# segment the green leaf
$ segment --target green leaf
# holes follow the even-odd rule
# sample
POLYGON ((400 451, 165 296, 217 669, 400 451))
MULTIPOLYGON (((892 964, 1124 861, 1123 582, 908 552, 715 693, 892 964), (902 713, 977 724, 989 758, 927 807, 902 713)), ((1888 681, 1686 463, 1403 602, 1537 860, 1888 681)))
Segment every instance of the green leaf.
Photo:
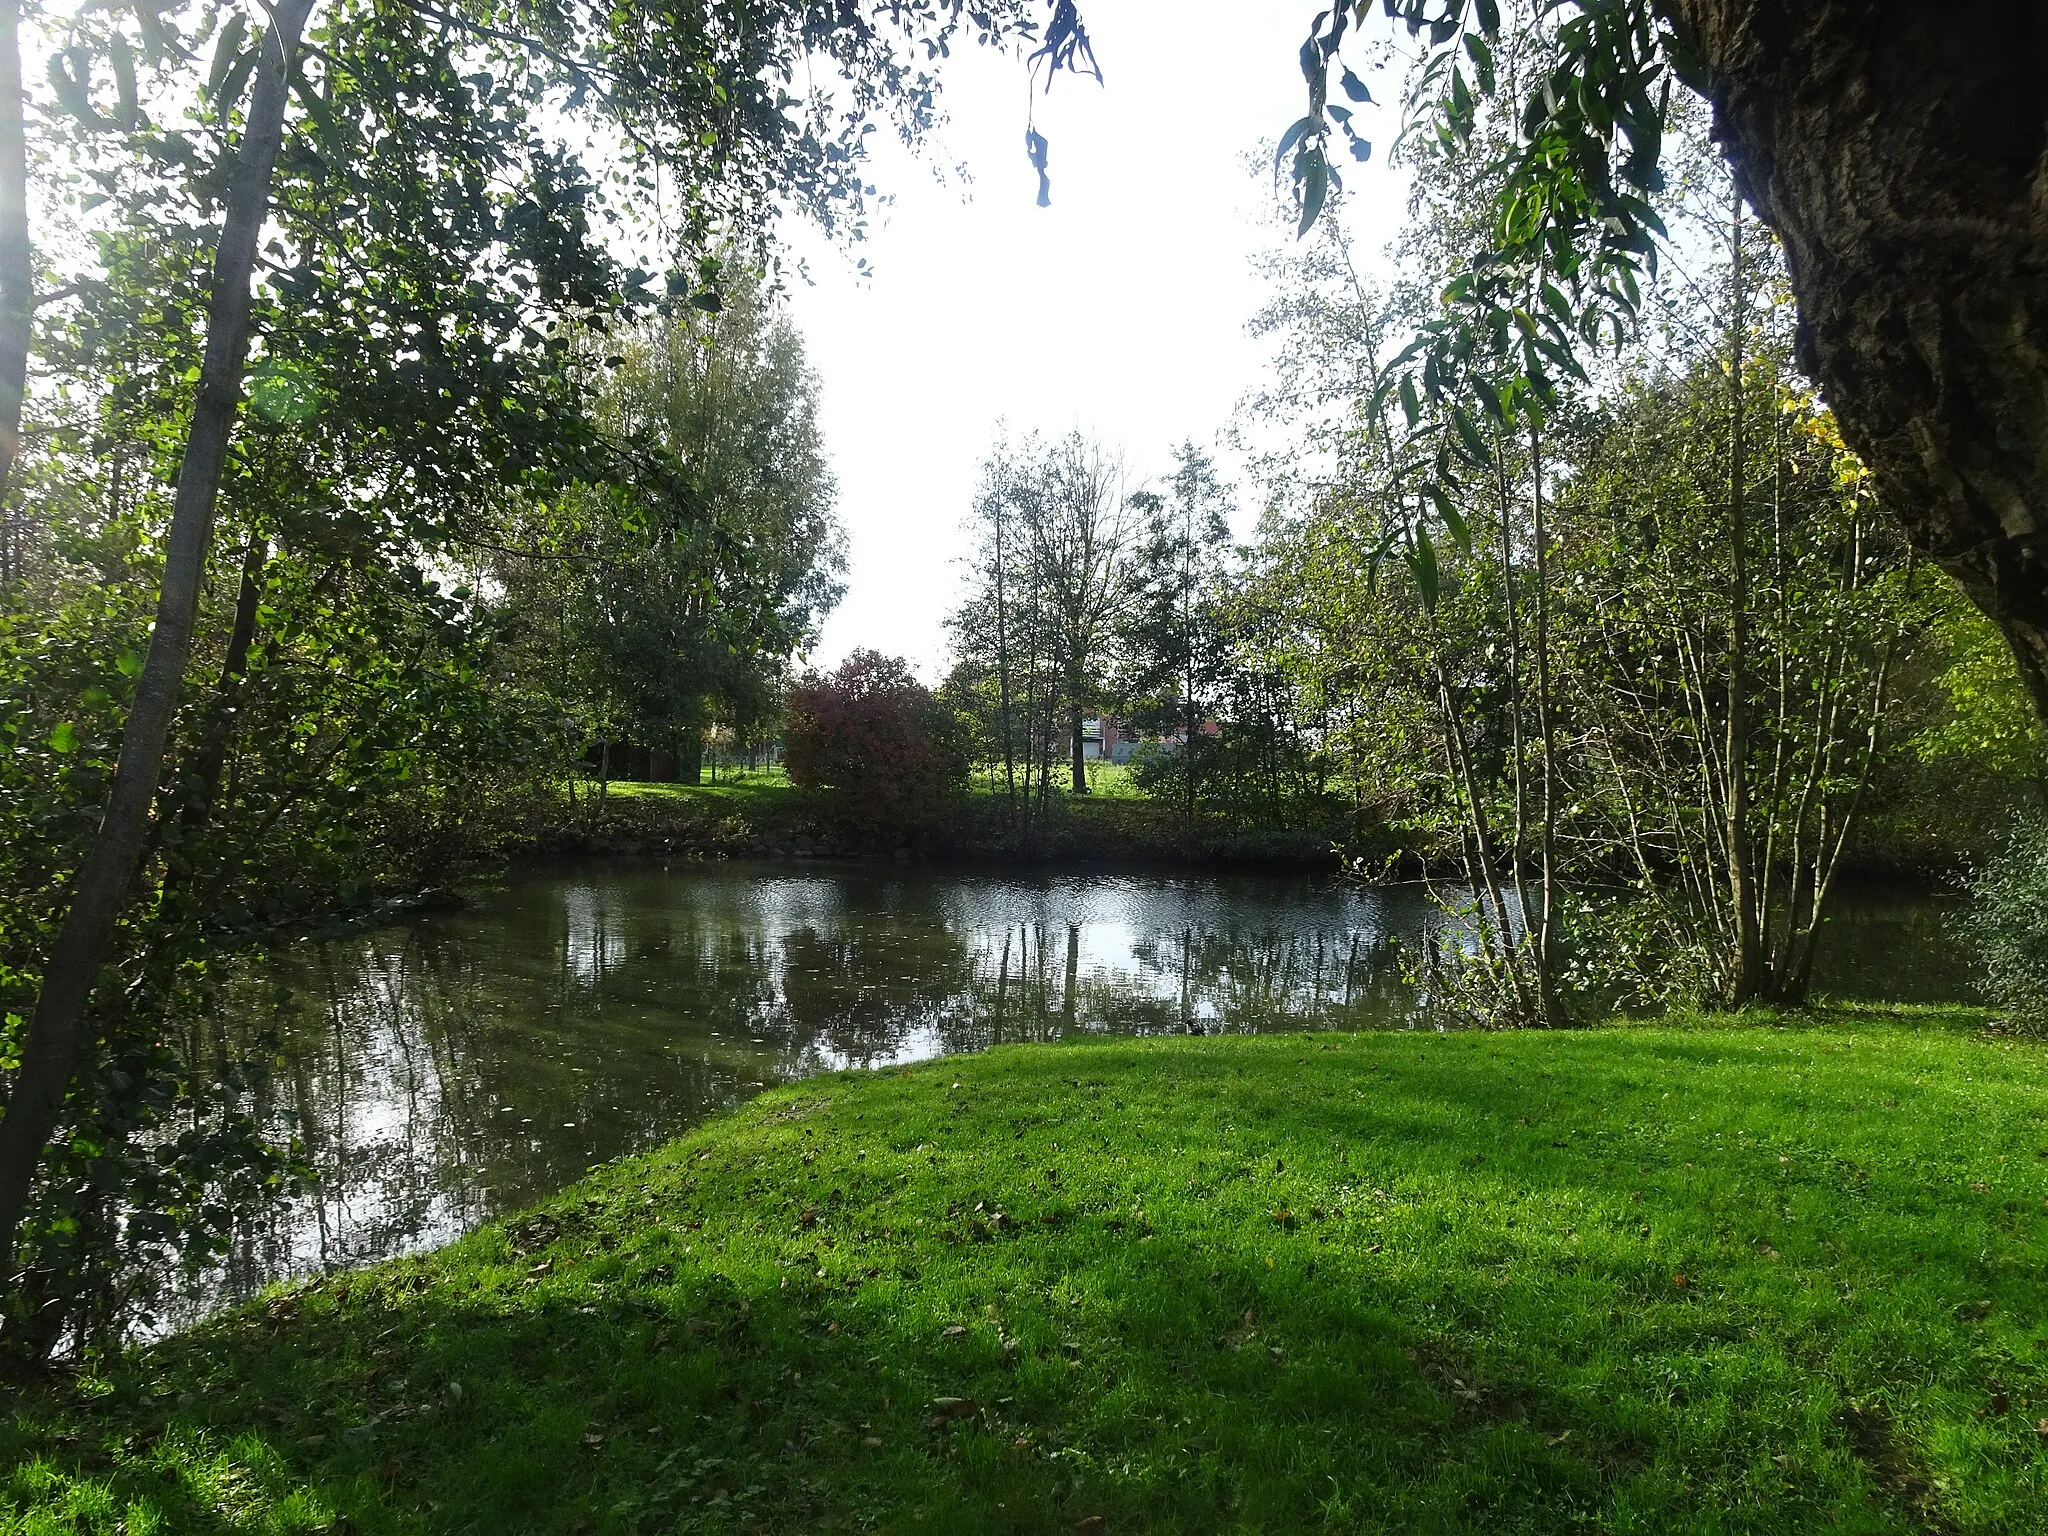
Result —
POLYGON ((1426 525, 1417 524, 1407 552, 1407 563, 1425 608, 1433 610, 1440 594, 1440 573, 1434 549, 1426 525))
POLYGON ((1500 394, 1488 381, 1481 377, 1475 376, 1470 381, 1475 392, 1479 397, 1489 416, 1498 421, 1504 421, 1506 417, 1503 400, 1500 394))
POLYGON ((132 679, 140 674, 144 663, 142 655, 133 649, 124 649, 116 659, 117 670, 124 676, 132 679))
POLYGON ((1310 147, 1298 158, 1302 165, 1301 188, 1301 213, 1297 234, 1298 238, 1304 236, 1313 225, 1323 206, 1329 189, 1330 172, 1327 160, 1321 149, 1310 147))
POLYGON ((1315 119, 1310 116, 1304 116, 1291 125, 1282 136, 1274 158, 1274 165, 1276 172, 1287 155, 1303 137, 1315 127, 1315 119))
POLYGON ((1412 374, 1401 377, 1399 389, 1401 403, 1411 430, 1418 422, 1422 413, 1412 374))
POLYGON ((319 414, 323 401, 322 392, 310 373, 294 364, 281 361, 266 361, 249 374, 248 399, 252 413, 272 424, 288 424, 306 421, 319 414))
POLYGON ((1373 104, 1373 99, 1368 88, 1348 66, 1342 69, 1340 84, 1348 98, 1357 104, 1373 104))
POLYGON ((314 90, 302 71, 294 71, 293 89, 312 120, 316 138, 331 167, 338 169, 347 161, 346 146, 340 126, 333 114, 330 104, 314 90))
POLYGON ((223 30, 209 82, 209 96, 217 118, 224 122, 233 114, 260 58, 261 45, 242 47, 246 31, 239 12, 223 30), (229 53, 230 41, 238 51, 229 53))
POLYGON ((48 744, 51 750, 59 754, 70 754, 77 748, 77 737, 74 722, 66 721, 60 723, 49 733, 48 744))
POLYGON ((1446 529, 1458 547, 1468 555, 1471 550, 1471 538, 1469 526, 1449 494, 1448 490, 1442 483, 1433 483, 1426 487, 1426 492, 1442 519, 1446 529))
POLYGON ((1464 40, 1466 51, 1474 64, 1475 76, 1482 93, 1490 96, 1497 89, 1492 50, 1480 36, 1468 33, 1464 40))
POLYGON ((1452 406, 1453 423, 1468 460, 1475 466, 1485 467, 1491 464, 1491 455, 1487 445, 1469 416, 1462 407, 1452 406))
POLYGON ((207 88, 209 96, 218 102, 224 84, 232 67, 239 61, 246 32, 245 16, 236 10, 222 27, 209 70, 207 88))

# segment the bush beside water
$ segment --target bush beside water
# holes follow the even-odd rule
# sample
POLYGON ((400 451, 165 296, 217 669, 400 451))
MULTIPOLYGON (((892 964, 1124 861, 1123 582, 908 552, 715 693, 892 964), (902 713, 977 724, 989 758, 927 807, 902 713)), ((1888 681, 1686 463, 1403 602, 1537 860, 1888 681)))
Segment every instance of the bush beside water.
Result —
POLYGON ((2012 1026, 2034 1033, 2048 1033, 2048 816, 2036 814, 2016 817, 2002 851, 1973 869, 1968 883, 1972 903, 1957 925, 1976 951, 1985 995, 2006 1013, 2012 1026))

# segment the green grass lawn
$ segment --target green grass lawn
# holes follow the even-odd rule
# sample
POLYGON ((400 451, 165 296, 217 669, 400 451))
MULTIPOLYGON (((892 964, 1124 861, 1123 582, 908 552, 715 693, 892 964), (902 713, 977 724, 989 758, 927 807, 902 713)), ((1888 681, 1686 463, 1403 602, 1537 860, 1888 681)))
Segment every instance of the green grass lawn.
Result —
MULTIPOLYGON (((607 794, 625 799, 664 799, 722 801, 744 804, 765 803, 796 792, 780 765, 758 770, 724 770, 718 782, 712 782, 708 766, 704 782, 694 785, 646 781, 614 780, 607 786, 607 794)), ((1104 762, 1089 763, 1087 773, 1091 794, 1108 799, 1144 799, 1127 765, 1104 762)), ((1000 793, 1000 770, 984 765, 976 768, 964 784, 970 796, 985 797, 1000 793)), ((1075 799, 1067 789, 1068 775, 1064 765, 1059 765, 1053 781, 1053 791, 1063 799, 1075 799)), ((578 781, 578 797, 596 793, 595 781, 578 781)))
POLYGON ((2048 1047, 1991 1036, 1972 1015, 1865 1011, 1787 1027, 1635 1027, 1557 1034, 1283 1036, 1018 1047, 891 1072, 829 1076, 773 1093, 652 1155, 604 1169, 542 1210, 432 1255, 282 1293, 61 1390, 18 1397, 0 1439, 0 1531, 1170 1532, 2043 1532, 2048 1522, 2048 1370, 2048 1047))
MULTIPOLYGON (((732 809, 768 804, 788 798, 797 791, 779 766, 760 770, 731 770, 712 783, 707 768, 705 781, 695 785, 666 782, 615 780, 606 785, 606 796, 623 799, 674 800, 719 804, 732 809)), ((578 799, 596 794, 595 781, 578 781, 578 799)))

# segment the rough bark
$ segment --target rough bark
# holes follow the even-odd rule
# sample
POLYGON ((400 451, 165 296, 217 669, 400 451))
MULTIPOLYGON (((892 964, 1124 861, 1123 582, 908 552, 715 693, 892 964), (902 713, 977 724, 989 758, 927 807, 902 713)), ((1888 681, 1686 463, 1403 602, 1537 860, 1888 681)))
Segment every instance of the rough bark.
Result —
POLYGON ((154 629, 123 734, 121 750, 101 827, 71 886, 69 908, 48 957, 16 1078, 0 1120, 0 1286, 13 1277, 16 1237, 41 1157, 60 1121, 62 1107, 89 1040, 85 1025, 89 1000, 108 957, 119 915, 136 882, 189 654, 228 447, 246 368, 257 243, 268 209, 299 37, 314 0, 284 0, 271 13, 211 273, 206 346, 178 479, 154 629))
POLYGON ((1717 132, 1749 202, 1783 239, 1800 310, 1802 363, 1820 380, 1848 441, 1875 473, 1883 498, 1917 548, 1948 570, 2009 638, 2037 705, 2048 718, 2048 4, 2024 0, 1673 0, 1705 62, 1717 132))

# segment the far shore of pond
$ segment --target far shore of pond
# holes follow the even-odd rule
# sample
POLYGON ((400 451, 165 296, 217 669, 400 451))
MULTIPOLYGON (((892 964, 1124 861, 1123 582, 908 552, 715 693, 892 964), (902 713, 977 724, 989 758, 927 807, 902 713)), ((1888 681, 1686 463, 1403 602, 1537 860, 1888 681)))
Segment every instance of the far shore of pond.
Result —
MULTIPOLYGON (((1008 803, 986 771, 977 772, 942 824, 904 832, 846 826, 834 819, 829 794, 798 789, 778 770, 730 769, 699 784, 577 781, 573 807, 566 796, 548 812, 535 812, 498 854, 506 866, 541 867, 561 858, 613 855, 713 858, 846 858, 1016 869, 1107 868, 1341 875, 1378 882, 1454 876, 1455 870, 1381 822, 1370 810, 1328 806, 1317 816, 1278 825, 1254 816, 1205 812, 1190 819, 1179 805, 1146 797, 1124 765, 1091 765, 1091 793, 1081 797, 1065 789, 1063 774, 1037 811, 1014 825, 1008 803)), ((1954 886, 1954 861, 1931 867, 1921 857, 1875 847, 1854 853, 1842 872, 1848 879, 1938 890, 1954 886)))

